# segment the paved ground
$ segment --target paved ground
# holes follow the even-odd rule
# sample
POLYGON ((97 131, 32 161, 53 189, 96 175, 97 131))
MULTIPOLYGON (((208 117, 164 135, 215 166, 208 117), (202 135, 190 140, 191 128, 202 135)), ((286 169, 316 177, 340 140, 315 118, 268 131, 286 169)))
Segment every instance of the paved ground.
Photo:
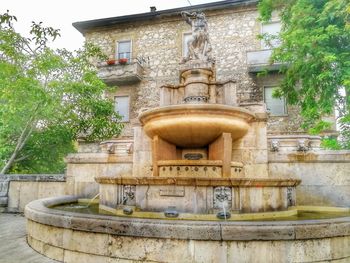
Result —
POLYGON ((57 261, 52 260, 41 255, 30 248, 26 242, 26 236, 25 225, 26 221, 23 215, 19 214, 10 214, 0 213, 0 263, 57 263, 57 261))

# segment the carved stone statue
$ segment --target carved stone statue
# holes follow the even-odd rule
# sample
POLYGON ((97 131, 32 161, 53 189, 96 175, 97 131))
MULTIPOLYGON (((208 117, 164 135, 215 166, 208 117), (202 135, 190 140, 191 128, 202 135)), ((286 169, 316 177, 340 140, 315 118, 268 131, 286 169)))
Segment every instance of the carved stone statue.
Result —
POLYGON ((207 20, 204 13, 199 13, 195 12, 191 13, 185 12, 181 12, 182 16, 185 20, 192 28, 192 36, 188 43, 188 57, 184 58, 184 62, 191 60, 212 61, 211 52, 212 49, 209 39, 207 20))
POLYGON ((278 140, 272 140, 271 143, 271 150, 272 152, 276 152, 279 151, 279 147, 280 145, 278 140))
POLYGON ((297 147, 297 151, 301 152, 305 152, 309 150, 310 150, 310 141, 307 139, 300 139, 299 141, 298 139, 297 147))

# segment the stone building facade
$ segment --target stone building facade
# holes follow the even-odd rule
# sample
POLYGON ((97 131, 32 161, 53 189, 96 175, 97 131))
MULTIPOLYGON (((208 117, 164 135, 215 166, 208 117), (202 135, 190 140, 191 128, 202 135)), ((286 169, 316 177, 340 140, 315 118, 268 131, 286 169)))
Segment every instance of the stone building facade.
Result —
MULTIPOLYGON (((278 86, 281 77, 275 69, 264 76, 258 76, 258 71, 269 69, 268 57, 263 61, 254 62, 254 56, 261 60, 267 50, 258 36, 262 31, 263 26, 258 18, 257 1, 223 1, 213 3, 189 7, 114 18, 81 22, 76 22, 74 26, 83 33, 87 40, 100 46, 105 54, 111 58, 118 57, 118 43, 125 41, 130 41, 131 47, 131 57, 129 62, 139 64, 140 72, 136 80, 129 80, 124 76, 138 74, 132 71, 128 72, 127 65, 117 65, 113 66, 120 72, 113 75, 112 69, 100 62, 100 71, 108 71, 109 75, 104 75, 107 83, 116 87, 114 92, 109 92, 111 97, 125 96, 129 98, 129 120, 126 124, 122 137, 127 138, 133 137, 133 127, 139 125, 138 116, 142 111, 159 106, 161 87, 166 84, 175 85, 179 83, 179 64, 184 54, 185 45, 184 40, 191 29, 181 17, 180 12, 184 10, 189 11, 203 11, 207 17, 213 56, 216 61, 217 80, 223 82, 233 80, 237 82, 236 91, 237 102, 242 105, 253 102, 264 102, 264 87, 271 87, 278 86), (253 54, 253 59, 249 59, 249 52, 253 54), (251 69, 258 65, 259 70, 251 69)), ((302 132, 300 127, 301 121, 296 107, 286 106, 286 113, 278 116, 270 115, 268 122, 268 134, 290 134, 302 132)), ((272 17, 272 23, 278 21, 277 17, 272 17)))

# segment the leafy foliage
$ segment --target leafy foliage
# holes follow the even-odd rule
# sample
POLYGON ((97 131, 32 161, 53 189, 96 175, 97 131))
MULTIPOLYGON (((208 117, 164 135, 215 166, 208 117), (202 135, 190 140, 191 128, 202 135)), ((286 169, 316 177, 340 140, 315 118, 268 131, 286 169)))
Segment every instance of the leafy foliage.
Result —
POLYGON ((80 135, 89 141, 96 141, 115 136, 121 132, 122 125, 116 121, 121 118, 114 111, 113 102, 103 96, 108 87, 98 78, 95 67, 91 63, 92 59, 103 58, 102 54, 98 48, 90 44, 85 44, 83 49, 73 52, 63 49, 54 50, 48 47, 49 42, 59 37, 59 31, 50 27, 45 27, 40 23, 32 23, 30 37, 26 38, 14 31, 13 24, 18 19, 7 12, 0 16, 0 160, 1 173, 9 172, 62 172, 64 166, 63 157, 68 153, 74 151, 74 142, 80 135))
MULTIPOLYGON (((305 128, 312 128, 312 132, 317 133, 330 127, 327 123, 322 120, 322 116, 333 114, 335 108, 339 114, 339 122, 341 133, 341 145, 336 147, 350 148, 350 50, 350 2, 346 0, 263 0, 258 4, 262 22, 269 21, 274 10, 279 12, 282 25, 282 30, 279 36, 281 45, 274 49, 271 62, 278 61, 286 65, 281 71, 286 75, 281 85, 280 95, 286 96, 288 103, 300 105, 305 128)), ((262 36, 268 40, 270 36, 262 36)))

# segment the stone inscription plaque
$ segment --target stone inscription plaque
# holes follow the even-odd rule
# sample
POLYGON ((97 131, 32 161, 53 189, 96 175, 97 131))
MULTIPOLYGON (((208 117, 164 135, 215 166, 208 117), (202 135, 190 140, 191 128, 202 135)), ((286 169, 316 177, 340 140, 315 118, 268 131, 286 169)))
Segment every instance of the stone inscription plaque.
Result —
POLYGON ((160 189, 160 196, 169 196, 180 197, 184 197, 185 193, 185 191, 184 187, 165 187, 160 189))

